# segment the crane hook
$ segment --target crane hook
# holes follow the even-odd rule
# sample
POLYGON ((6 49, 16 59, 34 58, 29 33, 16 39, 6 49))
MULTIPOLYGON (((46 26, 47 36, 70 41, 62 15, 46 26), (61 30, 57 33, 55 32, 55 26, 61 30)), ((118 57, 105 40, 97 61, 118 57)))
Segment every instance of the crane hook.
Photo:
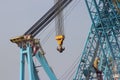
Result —
POLYGON ((58 51, 61 53, 66 49, 61 46, 58 46, 57 48, 57 52, 58 51))
POLYGON ((56 38, 58 44, 57 51, 59 51, 61 53, 66 49, 62 47, 63 42, 65 37, 63 36, 65 35, 57 35, 56 38))

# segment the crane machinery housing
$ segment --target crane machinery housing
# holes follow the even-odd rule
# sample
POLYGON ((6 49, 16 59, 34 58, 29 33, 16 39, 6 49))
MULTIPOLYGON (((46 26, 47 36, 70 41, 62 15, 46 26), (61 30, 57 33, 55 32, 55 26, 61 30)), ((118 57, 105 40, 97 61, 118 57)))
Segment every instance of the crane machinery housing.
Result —
MULTIPOLYGON (((79 55, 81 55, 80 60, 77 67, 75 75, 73 79, 74 80, 119 80, 120 78, 120 32, 120 0, 84 0, 86 4, 92 23, 90 31, 82 54, 79 55)), ((57 79, 54 73, 50 67, 49 66, 46 59, 45 60, 44 52, 42 48, 38 39, 34 39, 34 38, 40 31, 44 29, 46 25, 50 23, 63 9, 73 1, 74 0, 58 0, 55 5, 51 8, 50 7, 49 11, 32 26, 29 30, 25 32, 22 36, 14 38, 11 39, 11 42, 15 43, 20 47, 21 59, 20 57, 21 62, 20 67, 20 80, 24 80, 24 67, 25 57, 27 58, 29 71, 30 80, 39 80, 39 78, 36 71, 34 62, 32 57, 35 56, 41 64, 51 80, 57 80, 57 79)), ((59 51, 62 52, 62 45, 64 38, 64 36, 60 37, 60 42, 58 42, 60 47, 59 51)))

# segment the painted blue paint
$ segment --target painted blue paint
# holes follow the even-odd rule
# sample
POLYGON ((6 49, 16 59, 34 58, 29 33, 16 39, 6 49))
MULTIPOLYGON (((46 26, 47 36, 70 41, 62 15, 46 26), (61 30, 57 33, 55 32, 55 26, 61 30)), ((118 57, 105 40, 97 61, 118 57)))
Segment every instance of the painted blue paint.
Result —
MULTIPOLYGON (((113 65, 114 61, 118 62, 115 64, 120 64, 118 63, 120 60, 120 16, 118 11, 115 5, 112 0, 85 0, 86 5, 88 9, 92 23, 91 29, 88 36, 83 52, 81 55, 79 64, 75 75, 74 80, 81 80, 85 79, 90 80, 92 77, 92 79, 96 79, 95 73, 96 74, 93 70, 93 62, 96 56, 100 58, 100 61, 98 65, 99 66, 98 68, 101 72, 102 70, 102 75, 103 75, 105 80, 109 80, 114 79, 113 74, 114 76, 113 69, 113 65), (87 72, 88 76, 84 75, 84 71, 87 70, 88 70, 87 72)), ((120 5, 120 2, 117 3, 118 9, 120 5)), ((118 70, 118 71, 120 75, 120 67, 118 70)))
POLYGON ((20 80, 24 80, 25 75, 24 77, 25 73, 24 75, 25 72, 24 71, 25 67, 24 69, 25 63, 25 61, 23 53, 22 48, 20 48, 20 80))
POLYGON ((44 55, 42 55, 39 51, 36 55, 36 57, 41 64, 45 71, 48 76, 49 76, 50 80, 57 80, 57 79, 54 73, 50 67, 44 55))
MULTIPOLYGON (((35 67, 35 65, 33 61, 32 49, 30 43, 26 43, 26 49, 22 48, 20 48, 20 80, 25 80, 25 63, 27 62, 28 66, 29 80, 40 80, 36 70, 35 67), (26 58, 27 61, 26 62, 25 59, 26 58)), ((41 64, 48 76, 50 80, 57 80, 57 79, 54 73, 47 62, 47 60, 46 60, 44 55, 43 55, 38 51, 39 52, 35 54, 37 55, 35 55, 38 60, 41 64)))

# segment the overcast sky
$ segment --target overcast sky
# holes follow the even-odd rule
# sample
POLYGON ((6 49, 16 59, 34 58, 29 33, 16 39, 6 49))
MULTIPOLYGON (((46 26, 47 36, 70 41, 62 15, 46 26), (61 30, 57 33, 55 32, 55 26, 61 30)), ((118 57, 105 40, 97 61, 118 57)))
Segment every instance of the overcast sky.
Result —
MULTIPOLYGON (((19 36, 23 34, 39 19, 41 18, 54 3, 54 0, 0 0, 0 36, 1 34, 0 41, 0 54, 1 52, 0 61, 0 80, 19 80, 19 75, 20 69, 19 71, 20 57, 20 50, 18 46, 17 48, 17 45, 10 42, 9 39, 13 37, 19 36)), ((54 21, 51 22, 48 26, 47 30, 46 30, 40 34, 39 34, 35 37, 38 38, 41 40, 41 44, 46 54, 46 58, 49 64, 53 70, 57 77, 59 79, 66 71, 69 72, 69 68, 74 62, 81 54, 83 50, 86 40, 89 30, 91 26, 91 22, 90 19, 84 0, 81 0, 73 10, 71 10, 73 3, 72 3, 65 9, 64 13, 67 13, 63 16, 65 16, 65 20, 64 24, 65 30, 65 39, 64 43, 65 51, 61 54, 56 50, 57 44, 56 40, 55 39, 54 21), (46 35, 47 37, 50 33, 50 36, 48 40, 47 41, 46 35), (52 28, 52 33, 51 31, 52 28)), ((44 72, 44 71, 41 67, 39 70, 39 76, 41 79, 42 80, 48 80, 48 78, 44 72)), ((28 76, 27 72, 26 75, 27 76, 28 76)), ((28 79, 28 78, 29 77, 25 78, 28 79)))

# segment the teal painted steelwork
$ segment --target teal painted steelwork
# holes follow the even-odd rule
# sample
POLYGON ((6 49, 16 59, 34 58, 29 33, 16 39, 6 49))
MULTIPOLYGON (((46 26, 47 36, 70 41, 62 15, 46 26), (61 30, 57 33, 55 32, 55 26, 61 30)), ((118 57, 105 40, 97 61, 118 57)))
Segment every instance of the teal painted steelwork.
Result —
POLYGON ((53 71, 49 65, 48 64, 46 59, 44 55, 41 55, 41 53, 39 51, 36 55, 36 57, 41 64, 41 65, 44 69, 47 75, 49 76, 50 80, 57 80, 57 79, 53 71))
MULTIPOLYGON (((119 10, 120 2, 117 0, 85 0, 86 4, 87 7, 92 21, 92 24, 91 29, 88 36, 87 41, 82 54, 81 55, 79 64, 77 69, 76 74, 74 78, 74 80, 92 80, 96 79, 100 80, 103 78, 105 80, 114 80, 115 77, 113 76, 115 73, 113 69, 114 67, 114 62, 116 62, 117 68, 117 74, 120 74, 120 66, 118 65, 120 62, 120 15, 119 10), (96 77, 96 73, 94 67, 93 68, 93 63, 96 57, 99 57, 100 59, 100 61, 98 65, 98 70, 102 71, 102 78, 100 79, 97 78, 99 77, 96 77), (117 1, 119 2, 114 2, 117 1), (117 7, 116 5, 117 3, 117 7)), ((120 77, 119 78, 120 80, 120 77)))
MULTIPOLYGON (((35 65, 33 59, 33 50, 31 46, 31 43, 28 41, 25 46, 25 43, 23 47, 22 45, 20 48, 20 80, 25 80, 25 63, 27 62, 28 66, 29 80, 40 80, 36 70, 35 65), (25 61, 25 57, 26 59, 27 61, 25 61)), ((44 54, 43 56, 43 52, 42 55, 40 51, 36 51, 38 52, 35 54, 35 56, 38 60, 44 69, 48 76, 50 80, 57 80, 57 79, 53 71, 50 67, 48 63, 47 64, 47 59, 46 61, 44 54)))
POLYGON ((20 61, 20 80, 25 80, 25 63, 27 62, 28 64, 28 70, 29 72, 28 71, 29 75, 29 80, 39 80, 38 76, 36 76, 36 72, 37 73, 33 64, 35 64, 33 62, 32 53, 33 55, 32 50, 32 49, 29 43, 27 43, 26 46, 26 48, 22 47, 20 49, 20 58, 21 56, 20 61), (25 61, 25 57, 26 59, 27 61, 25 61))
MULTIPOLYGON (((35 68, 35 65, 33 61, 33 55, 34 54, 35 57, 36 55, 36 57, 41 64, 45 71, 49 77, 50 80, 57 80, 56 76, 55 75, 52 70, 48 64, 46 59, 45 58, 44 53, 38 52, 37 53, 33 53, 33 51, 31 50, 33 50, 33 46, 37 46, 32 44, 34 43, 34 38, 34 37, 48 25, 60 12, 70 4, 73 0, 61 0, 58 2, 49 9, 46 14, 42 16, 29 30, 25 32, 23 36, 21 36, 10 39, 10 41, 17 44, 20 48, 20 80, 24 80, 25 78, 25 58, 27 59, 29 72, 29 80, 39 80, 39 78, 37 74, 37 72, 35 68), (31 43, 32 41, 33 43, 31 43)), ((39 46, 40 48, 40 45, 39 46)))

